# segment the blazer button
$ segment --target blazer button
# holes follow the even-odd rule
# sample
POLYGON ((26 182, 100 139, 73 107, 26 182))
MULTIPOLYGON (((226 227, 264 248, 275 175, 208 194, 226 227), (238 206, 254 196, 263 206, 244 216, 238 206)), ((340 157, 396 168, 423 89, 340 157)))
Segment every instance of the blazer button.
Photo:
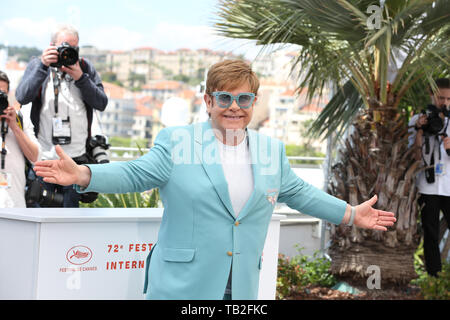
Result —
POLYGON ((228 251, 227 254, 228 256, 232 256, 234 254, 230 251, 228 251))
POLYGON ((240 222, 238 221, 236 221, 234 225, 237 227, 238 225, 239 227, 240 222))

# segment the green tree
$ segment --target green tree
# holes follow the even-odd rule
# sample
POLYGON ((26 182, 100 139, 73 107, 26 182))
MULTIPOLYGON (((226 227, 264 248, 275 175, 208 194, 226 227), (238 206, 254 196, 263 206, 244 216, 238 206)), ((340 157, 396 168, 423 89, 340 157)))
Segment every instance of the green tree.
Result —
MULTIPOLYGON (((16 56, 18 61, 20 62, 24 62, 28 63, 33 56, 39 57, 42 53, 42 50, 39 49, 34 47, 16 46, 12 46, 8 47, 8 55, 11 56, 16 56)), ((0 49, 2 49, 6 47, 4 45, 0 45, 0 49)))
POLYGON ((130 72, 128 78, 129 83, 130 81, 130 86, 132 89, 133 90, 140 90, 140 87, 144 84, 146 83, 146 79, 145 75, 141 74, 138 74, 134 72, 130 72))
POLYGON ((314 123, 312 133, 323 137, 336 133, 339 138, 346 131, 349 135, 343 138, 337 161, 333 168, 333 178, 329 183, 329 192, 353 205, 369 199, 374 193, 378 195, 377 208, 396 212, 397 223, 386 233, 342 226, 333 227, 330 254, 332 258, 332 272, 337 275, 363 282, 367 279, 366 271, 369 264, 381 267, 382 282, 407 283, 416 276, 413 264, 414 251, 418 243, 415 175, 420 163, 414 160, 408 147, 407 121, 411 111, 421 106, 414 101, 426 101, 420 96, 427 85, 437 90, 433 79, 436 75, 448 75, 450 51, 449 45, 450 25, 449 0, 385 0, 382 5, 371 0, 221 0, 215 26, 219 34, 227 37, 254 40, 265 48, 282 44, 294 44, 300 46, 294 66, 302 72, 299 76, 299 90, 307 88, 309 97, 320 95, 330 84, 336 93, 314 123))

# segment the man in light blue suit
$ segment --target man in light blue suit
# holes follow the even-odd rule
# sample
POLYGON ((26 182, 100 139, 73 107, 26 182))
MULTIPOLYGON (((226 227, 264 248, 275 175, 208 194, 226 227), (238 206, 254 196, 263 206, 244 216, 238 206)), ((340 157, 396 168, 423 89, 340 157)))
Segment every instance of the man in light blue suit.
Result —
POLYGON ((247 129, 257 97, 259 82, 256 76, 247 64, 238 60, 227 60, 212 66, 208 74, 205 98, 210 121, 179 127, 164 128, 155 139, 154 147, 145 155, 135 161, 77 166, 58 146, 57 150, 60 160, 37 162, 34 169, 45 181, 65 185, 76 184, 79 192, 127 193, 159 188, 164 208, 164 212, 157 242, 147 258, 145 288, 147 299, 256 299, 262 252, 271 216, 276 202, 286 203, 289 207, 336 224, 344 223, 349 225, 386 231, 395 221, 394 214, 372 208, 376 201, 376 197, 354 207, 306 183, 292 172, 282 142, 247 129))

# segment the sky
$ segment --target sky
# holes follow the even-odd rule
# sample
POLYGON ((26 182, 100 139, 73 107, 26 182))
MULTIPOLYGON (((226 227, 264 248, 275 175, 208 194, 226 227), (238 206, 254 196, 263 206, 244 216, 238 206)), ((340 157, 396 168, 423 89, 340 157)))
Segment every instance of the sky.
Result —
POLYGON ((129 50, 140 47, 153 47, 167 52, 181 48, 197 49, 206 48, 214 50, 230 51, 236 54, 243 54, 249 58, 256 55, 259 49, 252 43, 246 40, 227 39, 217 36, 212 28, 217 15, 218 0, 113 0, 108 1, 96 0, 63 1, 59 0, 14 0, 2 5, 0 12, 0 44, 36 47, 43 50, 50 42, 50 36, 55 27, 62 24, 72 24, 79 30, 80 38, 80 46, 87 45, 93 45, 100 49, 115 50, 129 50))

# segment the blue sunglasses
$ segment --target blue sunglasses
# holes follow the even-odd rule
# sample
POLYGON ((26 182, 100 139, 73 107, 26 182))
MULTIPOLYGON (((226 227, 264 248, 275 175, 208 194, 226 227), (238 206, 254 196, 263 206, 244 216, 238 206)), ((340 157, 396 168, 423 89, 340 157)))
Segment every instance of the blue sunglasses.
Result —
POLYGON ((212 94, 216 99, 216 101, 219 107, 223 108, 227 108, 231 106, 234 100, 237 104, 240 108, 244 109, 247 109, 252 105, 255 98, 255 94, 253 93, 241 93, 235 96, 228 92, 224 92, 220 91, 222 92, 213 92, 212 94))

